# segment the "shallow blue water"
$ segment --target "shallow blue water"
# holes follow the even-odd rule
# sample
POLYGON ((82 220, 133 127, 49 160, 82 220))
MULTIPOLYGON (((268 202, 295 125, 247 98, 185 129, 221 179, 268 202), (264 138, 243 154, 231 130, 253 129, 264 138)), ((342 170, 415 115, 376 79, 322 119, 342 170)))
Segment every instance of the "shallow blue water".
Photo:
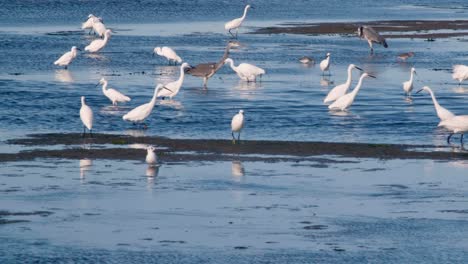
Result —
MULTIPOLYGON (((250 62, 266 69, 267 73, 262 82, 255 84, 244 83, 226 66, 209 81, 207 90, 202 89, 200 79, 188 76, 175 102, 158 105, 149 119, 149 130, 142 131, 123 121, 120 117, 133 107, 149 101, 156 84, 178 79, 178 67, 168 66, 163 59, 151 56, 152 49, 158 45, 172 46, 192 66, 202 62, 217 61, 222 54, 227 38, 223 30, 223 23, 241 14, 244 3, 228 1, 165 1, 157 3, 150 1, 114 1, 59 1, 43 4, 33 1, 3 2, 0 17, 0 52, 8 56, 0 56, 0 118, 2 139, 34 132, 76 132, 82 129, 79 118, 80 96, 85 95, 96 116, 94 128, 96 132, 139 134, 192 138, 230 138, 230 118, 241 108, 245 110, 247 120, 243 138, 249 139, 271 139, 398 143, 444 143, 445 131, 436 128, 438 121, 428 95, 415 96, 413 103, 405 101, 400 83, 409 79, 409 68, 415 64, 419 74, 416 89, 424 84, 433 87, 441 104, 458 114, 467 113, 468 88, 459 88, 451 78, 450 69, 453 64, 466 62, 466 38, 442 39, 432 42, 416 39, 391 39, 387 50, 377 47, 375 56, 369 57, 367 44, 356 37, 328 36, 254 35, 242 34, 239 39, 246 47, 232 52, 235 63, 250 62), (306 54, 320 61, 326 52, 332 52, 332 81, 336 84, 344 82, 347 65, 353 62, 378 76, 377 80, 366 80, 362 89, 349 113, 343 116, 330 113, 321 101, 332 86, 323 86, 318 67, 302 67, 296 59, 306 54), (80 24, 89 12, 103 16, 106 24, 116 32, 105 49, 98 55, 80 54, 67 71, 59 69, 51 63, 74 44, 82 48, 94 38, 79 30, 80 24), (111 87, 119 89, 134 99, 129 103, 114 109, 95 84, 105 75, 111 87), (395 55, 412 50, 417 52, 411 63, 396 63, 395 55)), ((441 19, 466 17, 468 7, 464 1, 396 1, 381 3, 366 1, 359 4, 337 1, 318 1, 313 6, 307 1, 297 1, 286 7, 282 1, 253 1, 255 7, 248 16, 243 33, 257 27, 291 21, 327 21, 389 19, 441 19)))

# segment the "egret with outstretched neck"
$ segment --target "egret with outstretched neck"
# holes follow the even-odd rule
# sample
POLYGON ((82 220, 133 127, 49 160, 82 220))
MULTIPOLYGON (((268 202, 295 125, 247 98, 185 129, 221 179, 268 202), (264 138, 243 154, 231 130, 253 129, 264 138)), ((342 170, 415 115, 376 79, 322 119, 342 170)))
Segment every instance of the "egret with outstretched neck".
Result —
POLYGON ((185 69, 190 67, 191 66, 187 63, 183 63, 180 67, 180 76, 178 80, 164 85, 166 89, 162 89, 157 93, 157 97, 168 97, 171 99, 178 94, 179 91, 183 83, 185 75, 185 69))
POLYGON ((323 102, 325 103, 329 103, 334 101, 346 94, 348 90, 351 85, 352 79, 352 70, 354 69, 358 69, 359 71, 363 71, 362 69, 353 64, 348 65, 347 74, 348 72, 347 80, 345 83, 338 85, 331 90, 330 91, 327 95, 323 102))
POLYGON ((251 7, 250 5, 246 5, 244 11, 243 16, 239 18, 234 19, 230 21, 225 24, 225 30, 228 30, 232 37, 237 38, 238 34, 238 30, 239 28, 242 24, 246 17, 247 13, 247 12, 251 7), (234 29, 236 30, 236 35, 235 35, 230 31, 234 29))
POLYGON ((114 106, 118 105, 117 104, 117 103, 122 102, 122 103, 132 101, 130 100, 132 99, 127 96, 112 88, 107 88, 108 84, 108 82, 105 78, 101 78, 101 79, 97 85, 102 84, 102 91, 105 96, 111 101, 114 106))
POLYGON ((440 105, 437 100, 433 92, 430 87, 426 86, 425 86, 420 90, 415 93, 419 93, 424 90, 425 91, 426 91, 431 95, 432 99, 436 112, 437 115, 441 121, 443 121, 455 117, 455 115, 451 112, 445 108, 441 106, 440 105))
POLYGON ((356 96, 360 89, 364 78, 369 77, 375 78, 375 77, 367 73, 363 73, 360 78, 358 83, 355 88, 351 92, 344 95, 336 100, 333 104, 329 105, 328 109, 335 110, 339 110, 343 111, 345 110, 352 105, 354 101, 356 96))

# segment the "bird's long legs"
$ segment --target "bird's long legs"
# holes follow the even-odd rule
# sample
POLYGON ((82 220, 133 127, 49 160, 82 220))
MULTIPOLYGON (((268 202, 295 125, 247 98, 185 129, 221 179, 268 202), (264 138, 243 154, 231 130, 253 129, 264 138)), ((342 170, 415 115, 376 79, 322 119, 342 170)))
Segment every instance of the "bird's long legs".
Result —
POLYGON ((463 144, 463 140, 464 134, 461 134, 461 136, 460 143, 463 144))
POLYGON ((83 132, 82 136, 84 139, 85 136, 86 128, 87 127, 83 126, 83 132))
POLYGON ((230 33, 233 38, 236 38, 232 32, 230 31, 232 30, 231 28, 228 32, 230 33))
POLYGON ((454 134, 455 133, 450 133, 447 139, 447 143, 450 144, 450 139, 454 134))
POLYGON ((239 131, 238 137, 238 141, 240 141, 240 136, 241 132, 239 131))

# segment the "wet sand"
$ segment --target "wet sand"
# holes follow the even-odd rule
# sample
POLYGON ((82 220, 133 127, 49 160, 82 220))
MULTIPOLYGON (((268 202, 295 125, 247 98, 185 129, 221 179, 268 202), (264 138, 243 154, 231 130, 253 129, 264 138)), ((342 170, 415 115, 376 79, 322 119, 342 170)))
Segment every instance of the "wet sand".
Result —
POLYGON ((355 35, 358 27, 362 25, 371 26, 380 32, 385 32, 381 34, 388 38, 446 38, 451 37, 464 36, 468 35, 468 31, 456 32, 458 30, 468 30, 468 20, 441 21, 411 20, 391 20, 389 21, 352 22, 320 23, 287 23, 272 27, 266 27, 255 30, 252 34, 302 34, 311 35, 334 34, 351 34, 355 35), (435 30, 453 30, 453 32, 427 32, 435 30), (390 32, 393 34, 384 34, 390 32))
POLYGON ((227 155, 261 155, 253 157, 245 157, 245 160, 280 161, 304 159, 314 157, 329 155, 344 157, 390 159, 424 159, 447 160, 462 160, 468 158, 468 153, 457 145, 447 146, 380 144, 354 143, 310 142, 275 141, 256 141, 250 140, 234 143, 230 140, 186 139, 173 139, 161 137, 134 137, 121 135, 103 134, 94 134, 92 138, 82 138, 81 134, 76 133, 66 134, 36 134, 26 138, 8 140, 8 144, 21 145, 31 147, 42 147, 42 149, 29 150, 16 153, 0 153, 0 162, 23 160, 30 160, 38 158, 97 159, 140 160, 144 155, 144 146, 149 144, 157 146, 159 155, 166 161, 216 161, 231 160, 227 155), (47 149, 48 146, 63 145, 68 147, 62 149, 47 149), (133 148, 128 146, 141 144, 139 148, 133 148), (89 146, 83 149, 83 145, 89 146))

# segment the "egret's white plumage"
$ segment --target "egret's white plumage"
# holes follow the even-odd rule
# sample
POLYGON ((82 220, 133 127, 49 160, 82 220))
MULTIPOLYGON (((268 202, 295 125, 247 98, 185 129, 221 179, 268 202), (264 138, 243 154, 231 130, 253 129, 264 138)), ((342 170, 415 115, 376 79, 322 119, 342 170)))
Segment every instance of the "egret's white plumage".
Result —
POLYGON ((177 95, 183 83, 185 75, 185 69, 190 67, 191 66, 187 63, 183 63, 180 67, 180 76, 178 80, 176 81, 165 84, 164 87, 167 89, 162 89, 157 93, 157 97, 170 97, 170 99, 177 95))
POLYGON ((348 65, 347 75, 348 73, 347 81, 344 83, 336 86, 329 92, 324 100, 324 103, 328 103, 332 102, 336 100, 342 96, 345 95, 349 88, 351 84, 352 80, 352 70, 355 69, 362 71, 362 69, 353 64, 348 65))
POLYGON ((174 63, 181 63, 182 61, 181 57, 177 55, 177 54, 172 48, 164 46, 165 47, 158 47, 154 48, 153 53, 155 53, 160 56, 164 57, 168 60, 169 64, 171 61, 174 61, 174 63))
POLYGON ((458 80, 459 82, 459 84, 460 86, 462 81, 468 80, 468 66, 464 65, 454 65, 453 67, 453 71, 452 78, 458 80))
POLYGON ((440 122, 438 126, 443 127, 450 131, 452 133, 447 137, 447 142, 450 143, 450 139, 453 134, 461 133, 461 141, 463 144, 463 134, 467 132, 468 132, 468 115, 461 115, 459 116, 455 116, 452 118, 447 119, 440 122))
POLYGON ((94 14, 89 14, 87 20, 83 23, 82 24, 81 28, 84 29, 92 29, 93 27, 93 23, 98 22, 102 22, 102 19, 93 15, 94 14))
POLYGON ((76 46, 73 46, 70 51, 69 51, 65 53, 58 59, 54 62, 54 65, 63 66, 64 66, 66 70, 68 66, 76 57, 77 55, 77 50, 78 50, 76 46))
POLYGON ((403 89, 406 93, 409 96, 412 90, 413 90, 414 85, 414 76, 416 73, 416 71, 414 67, 410 69, 410 80, 408 81, 403 82, 403 89))
POLYGON ((232 136, 235 141, 235 137, 234 134, 235 132, 238 133, 238 137, 237 140, 240 140, 240 135, 242 128, 243 130, 244 122, 244 114, 243 116, 244 111, 243 110, 239 110, 239 113, 235 115, 232 119, 231 124, 232 136))
POLYGON ((227 58, 224 63, 229 63, 232 70, 236 72, 240 79, 250 82, 255 82, 257 76, 261 76, 260 77, 264 74, 265 74, 265 70, 254 65, 246 63, 242 63, 237 66, 238 67, 235 66, 233 61, 231 58, 227 58))
POLYGON ((330 63, 330 55, 332 54, 328 53, 327 52, 326 59, 322 60, 320 64, 320 68, 322 72, 322 76, 323 75, 325 71, 329 71, 330 63))
POLYGON ((153 165, 153 166, 157 164, 158 163, 158 159, 155 150, 156 152, 156 148, 153 146, 148 146, 147 148, 146 163, 150 164, 148 165, 153 165))
POLYGON ((83 96, 82 95, 81 99, 80 118, 85 128, 87 128, 90 132, 91 133, 93 125, 93 112, 91 108, 85 103, 85 97, 83 96))
POLYGON ((425 85, 422 89, 417 92, 418 93, 424 90, 425 91, 426 91, 431 95, 432 99, 437 115, 441 121, 443 121, 455 117, 455 115, 453 113, 441 106, 440 105, 437 100, 433 92, 430 87, 426 86, 425 85))
POLYGON ((94 19, 92 25, 93 30, 101 37, 105 36, 105 34, 107 30, 106 26, 98 19, 94 19))
POLYGON ((225 30, 227 30, 234 38, 234 36, 231 31, 231 30, 235 29, 236 30, 236 34, 235 37, 237 37, 238 31, 238 29, 242 24, 246 17, 247 13, 247 12, 251 7, 250 5, 246 5, 244 11, 243 16, 239 18, 234 19, 226 23, 225 24, 225 30))
POLYGON ((108 84, 108 81, 104 78, 102 78, 99 82, 101 85, 102 83, 102 91, 105 96, 111 101, 113 105, 117 105, 117 103, 122 102, 122 103, 132 101, 130 100, 132 99, 127 96, 112 88, 107 88, 108 84))
POLYGON ((327 108, 334 110, 339 110, 343 111, 352 105, 356 96, 360 89, 362 85, 363 79, 367 77, 371 77, 375 78, 374 76, 370 75, 367 73, 363 73, 360 78, 358 83, 355 88, 351 92, 346 94, 339 98, 327 108))
POLYGON ((142 122, 151 114, 152 110, 153 109, 156 102, 157 94, 160 89, 165 89, 163 85, 160 84, 159 83, 155 89, 153 96, 150 102, 139 106, 130 111, 126 114, 123 116, 123 120, 127 121, 136 122, 142 122))
POLYGON ((104 39, 97 39, 92 41, 89 45, 85 47, 85 50, 91 52, 97 52, 104 48, 106 45, 111 35, 112 31, 108 29, 108 30, 105 31, 104 35, 104 39))

